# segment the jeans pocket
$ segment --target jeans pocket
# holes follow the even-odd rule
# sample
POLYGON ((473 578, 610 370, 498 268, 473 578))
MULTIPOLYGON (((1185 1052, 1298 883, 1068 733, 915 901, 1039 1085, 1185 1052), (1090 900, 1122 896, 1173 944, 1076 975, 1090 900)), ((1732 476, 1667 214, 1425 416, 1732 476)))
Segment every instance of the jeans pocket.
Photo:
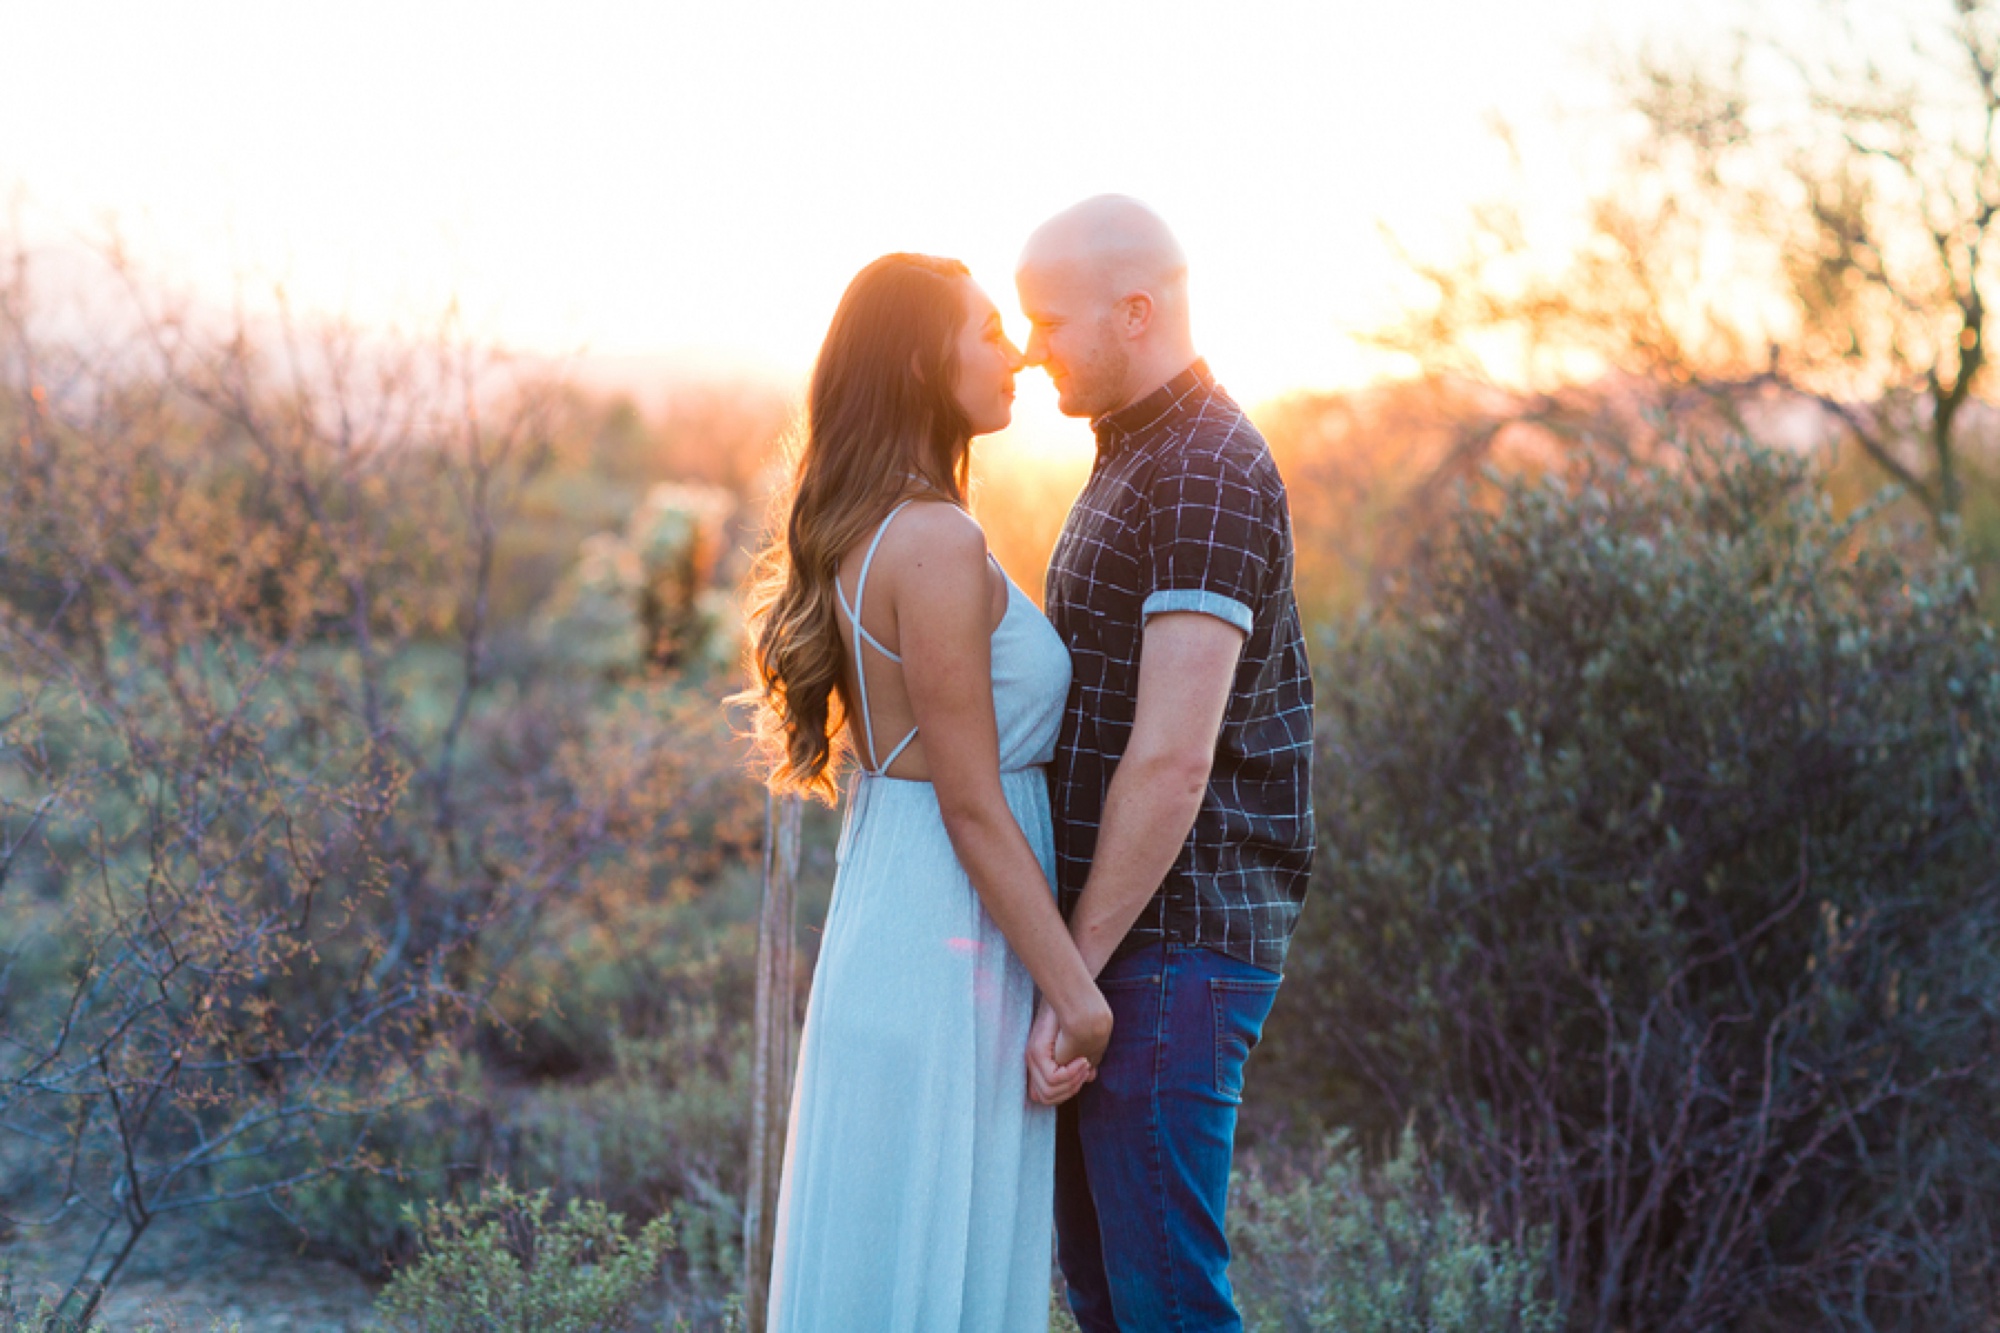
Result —
POLYGON ((1244 1084, 1244 1067, 1249 1055, 1260 1040, 1262 1027, 1274 1002, 1280 982, 1231 978, 1210 978, 1209 986, 1214 1025, 1214 1092, 1229 1102, 1241 1104, 1244 1084))
POLYGON ((1156 972, 1100 978, 1098 984, 1113 1016, 1112 1038, 1099 1064, 1097 1078, 1090 1086, 1100 1100, 1118 1101, 1129 1097, 1148 1101, 1156 1064, 1162 990, 1162 976, 1156 972))

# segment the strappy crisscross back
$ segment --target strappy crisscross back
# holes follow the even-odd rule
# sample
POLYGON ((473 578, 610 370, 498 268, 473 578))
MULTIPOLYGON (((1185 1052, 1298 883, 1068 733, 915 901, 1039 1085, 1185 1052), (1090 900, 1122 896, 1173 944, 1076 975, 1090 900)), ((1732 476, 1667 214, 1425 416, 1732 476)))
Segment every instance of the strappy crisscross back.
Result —
MULTIPOLYGON (((865 553, 858 579, 854 603, 850 607, 836 575, 835 588, 839 604, 850 620, 854 633, 854 663, 862 726, 863 742, 867 757, 872 758, 877 752, 869 709, 865 662, 862 655, 862 645, 866 643, 891 662, 900 664, 902 659, 873 636, 862 624, 860 612, 865 602, 865 586, 872 561, 890 523, 911 501, 905 500, 893 508, 879 526, 865 553)), ((897 743, 885 760, 872 768, 864 766, 864 771, 877 776, 884 774, 917 735, 919 728, 913 725, 908 733, 897 743)))

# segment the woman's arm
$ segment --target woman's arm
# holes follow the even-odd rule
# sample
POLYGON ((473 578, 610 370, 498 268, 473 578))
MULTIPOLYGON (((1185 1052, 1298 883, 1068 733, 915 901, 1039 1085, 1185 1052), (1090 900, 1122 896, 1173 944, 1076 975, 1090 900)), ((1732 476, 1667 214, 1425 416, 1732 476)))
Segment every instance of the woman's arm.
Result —
POLYGON ((948 505, 915 505, 900 525, 891 583, 905 684, 920 732, 919 739, 950 840, 984 906, 1029 971, 1065 1034, 1064 1051, 1096 1062, 1109 1040, 1112 1014, 1061 917, 1042 868, 1007 803, 1000 782, 997 726, 993 709, 989 567, 983 534, 968 516, 948 505))

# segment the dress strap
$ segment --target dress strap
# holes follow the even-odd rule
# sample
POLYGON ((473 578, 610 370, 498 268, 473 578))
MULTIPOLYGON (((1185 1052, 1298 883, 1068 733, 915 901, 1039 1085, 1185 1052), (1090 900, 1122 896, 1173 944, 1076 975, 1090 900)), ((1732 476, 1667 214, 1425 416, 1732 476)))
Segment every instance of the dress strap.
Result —
POLYGON ((916 737, 918 733, 918 728, 914 726, 896 745, 882 762, 876 772, 885 773, 888 768, 892 766, 896 760, 916 737))
POLYGON ((902 659, 900 655, 887 648, 861 624, 857 611, 849 605, 844 593, 836 579, 835 583, 837 599, 843 612, 847 615, 861 639, 890 661, 900 665, 902 659))
MULTIPOLYGON (((860 611, 865 602, 865 586, 873 559, 890 523, 912 501, 907 499, 894 507, 878 527, 864 555, 853 605, 849 605, 835 576, 836 597, 849 618, 854 631, 854 662, 865 748, 870 759, 875 752, 866 681, 866 668, 861 649, 864 642, 893 662, 901 664, 901 657, 888 649, 862 626, 860 611)), ((864 766, 865 771, 877 774, 884 772, 916 736, 918 728, 912 727, 881 764, 873 767, 864 766)))

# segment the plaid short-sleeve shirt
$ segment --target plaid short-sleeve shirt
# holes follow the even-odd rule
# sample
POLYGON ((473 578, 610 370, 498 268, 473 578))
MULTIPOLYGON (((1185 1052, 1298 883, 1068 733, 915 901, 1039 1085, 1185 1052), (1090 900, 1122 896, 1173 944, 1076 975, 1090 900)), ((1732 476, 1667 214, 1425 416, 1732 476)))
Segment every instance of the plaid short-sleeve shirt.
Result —
POLYGON ((1055 547, 1046 587, 1045 610, 1072 653, 1072 683, 1051 775, 1059 888, 1066 915, 1082 891, 1094 851, 1106 792, 1133 728, 1143 623, 1152 614, 1190 610, 1221 618, 1246 634, 1201 810, 1167 878, 1137 919, 1118 952, 1163 941, 1208 947, 1256 966, 1279 970, 1304 898, 1314 848, 1311 803, 1312 687, 1293 590, 1293 544, 1286 491, 1263 438, 1199 360, 1152 395, 1095 423, 1097 460, 1055 547))

